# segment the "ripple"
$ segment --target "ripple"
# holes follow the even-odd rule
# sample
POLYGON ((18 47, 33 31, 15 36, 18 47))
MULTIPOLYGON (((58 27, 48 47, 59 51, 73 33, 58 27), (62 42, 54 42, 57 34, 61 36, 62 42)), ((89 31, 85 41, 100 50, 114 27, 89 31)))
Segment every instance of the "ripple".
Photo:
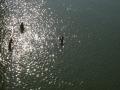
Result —
POLYGON ((2 45, 4 50, 3 51, 2 56, 5 58, 0 58, 0 61, 7 62, 5 65, 9 66, 8 67, 6 71, 6 78, 7 86, 8 90, 12 88, 12 90, 16 90, 19 86, 21 90, 27 88, 29 89, 27 90, 36 90, 31 87, 33 86, 38 90, 39 90, 43 87, 39 85, 36 83, 44 84, 42 83, 46 83, 49 85, 55 84, 56 83, 58 78, 55 72, 54 71, 56 63, 57 53, 56 49, 58 49, 58 38, 56 32, 58 20, 50 8, 48 8, 45 6, 47 2, 44 0, 35 0, 31 0, 28 2, 25 0, 8 0, 10 1, 6 1, 6 5, 8 10, 9 10, 8 14, 10 15, 6 16, 5 17, 5 23, 6 21, 5 29, 7 32, 3 40, 4 42, 2 45), (12 38, 14 43, 13 46, 13 51, 11 54, 8 50, 8 46, 9 38, 12 38), (25 31, 22 35, 19 31, 21 22, 23 22, 24 23, 25 31))

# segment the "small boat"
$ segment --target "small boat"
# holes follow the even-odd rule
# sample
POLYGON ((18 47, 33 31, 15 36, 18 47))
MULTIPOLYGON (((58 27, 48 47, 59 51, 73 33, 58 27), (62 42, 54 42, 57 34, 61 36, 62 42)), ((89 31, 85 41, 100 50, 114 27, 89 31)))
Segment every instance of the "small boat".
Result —
POLYGON ((22 22, 20 26, 20 32, 23 33, 24 33, 24 29, 25 30, 23 22, 22 22))
POLYGON ((13 41, 12 38, 11 38, 8 45, 8 49, 11 53, 12 51, 12 45, 13 41))
POLYGON ((60 46, 62 46, 63 48, 64 44, 64 37, 62 35, 60 38, 59 36, 60 46))

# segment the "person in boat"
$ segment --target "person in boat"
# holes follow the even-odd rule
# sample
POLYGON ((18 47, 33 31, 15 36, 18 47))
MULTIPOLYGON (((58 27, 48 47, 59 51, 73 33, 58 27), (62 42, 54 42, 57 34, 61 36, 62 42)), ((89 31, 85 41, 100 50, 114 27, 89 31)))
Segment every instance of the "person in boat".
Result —
POLYGON ((22 22, 20 26, 20 32, 23 33, 24 33, 24 29, 25 30, 23 22, 22 22))
POLYGON ((12 37, 9 42, 8 49, 11 53, 12 50, 12 44, 13 42, 12 37))
POLYGON ((62 35, 60 38, 59 36, 60 46, 62 46, 63 48, 64 44, 64 37, 62 35))

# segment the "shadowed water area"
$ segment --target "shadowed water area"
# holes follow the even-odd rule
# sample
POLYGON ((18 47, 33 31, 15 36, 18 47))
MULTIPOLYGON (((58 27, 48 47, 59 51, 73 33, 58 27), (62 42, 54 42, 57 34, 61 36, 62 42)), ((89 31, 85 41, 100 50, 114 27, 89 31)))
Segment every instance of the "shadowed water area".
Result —
POLYGON ((120 51, 120 37, 119 33, 120 25, 120 14, 119 10, 120 6, 120 1, 104 0, 0 0, 0 90, 120 90, 120 73, 119 71, 120 67, 119 63, 120 57, 119 55, 120 51))

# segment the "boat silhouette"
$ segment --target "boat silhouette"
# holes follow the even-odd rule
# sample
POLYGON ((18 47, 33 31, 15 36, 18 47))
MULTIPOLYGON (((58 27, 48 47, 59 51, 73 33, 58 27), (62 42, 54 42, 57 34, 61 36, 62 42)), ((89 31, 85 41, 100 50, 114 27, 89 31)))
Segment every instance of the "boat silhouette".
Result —
POLYGON ((62 36, 59 37, 60 45, 62 48, 64 45, 64 37, 62 36))
POLYGON ((23 22, 20 24, 20 32, 23 33, 24 33, 25 30, 23 22))
POLYGON ((8 45, 8 49, 11 53, 12 51, 12 45, 13 41, 12 38, 11 38, 8 45))

